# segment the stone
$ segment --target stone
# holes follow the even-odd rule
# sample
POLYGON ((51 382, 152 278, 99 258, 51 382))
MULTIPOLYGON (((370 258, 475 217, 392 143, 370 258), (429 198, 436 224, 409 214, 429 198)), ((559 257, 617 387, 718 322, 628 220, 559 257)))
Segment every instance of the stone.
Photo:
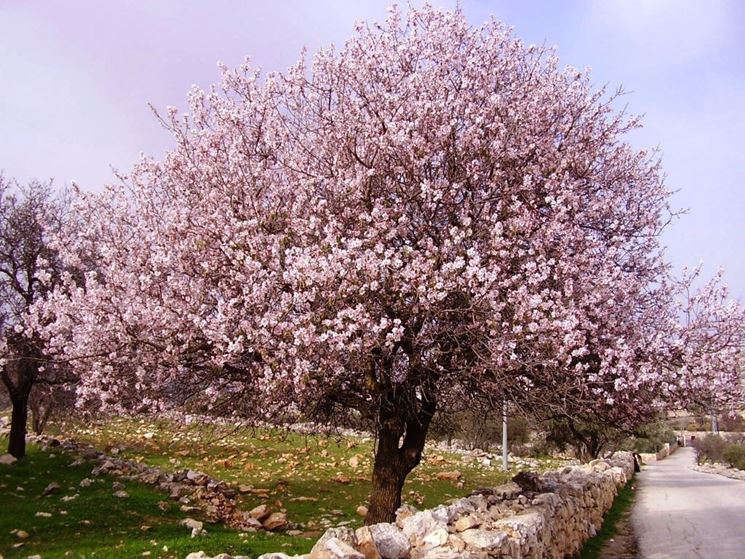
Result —
POLYGON ((454 527, 456 532, 462 532, 480 526, 483 521, 474 515, 468 515, 460 518, 455 522, 454 527))
POLYGON ((539 475, 536 472, 522 471, 512 478, 512 481, 519 485, 522 490, 525 491, 537 493, 541 492, 541 480, 539 475))
POLYGON ((321 539, 313 548, 308 559, 365 559, 365 556, 350 545, 340 539, 332 536, 321 543, 321 539))
POLYGON ((403 559, 409 555, 410 547, 410 540, 396 525, 385 523, 381 523, 368 526, 369 530, 378 552, 383 559, 403 559))
POLYGON ((284 553, 278 552, 274 552, 272 553, 266 553, 261 555, 256 559, 293 559, 293 556, 288 555, 284 553))
POLYGON ((193 538, 203 534, 203 522, 197 520, 192 518, 185 518, 179 523, 191 530, 191 537, 193 538))
POLYGON ((87 487, 91 486, 93 482, 88 478, 84 478, 79 482, 79 486, 84 488, 87 487))
POLYGON ((113 497, 114 496, 121 499, 125 499, 129 497, 129 495, 126 491, 122 490, 118 490, 113 493, 113 497))
POLYGON ((460 536, 468 548, 469 547, 490 552, 500 549, 508 539, 507 533, 501 532, 490 531, 479 529, 472 529, 462 532, 460 536))
POLYGON ((44 496, 48 496, 58 492, 61 490, 61 486, 57 483, 53 482, 48 484, 41 494, 44 496))
POLYGON ((436 474, 436 478, 439 480, 450 481, 458 481, 462 477, 462 473, 457 470, 452 471, 443 471, 436 474))
POLYGON ((333 539, 337 539, 352 547, 356 546, 357 542, 355 531, 350 528, 345 526, 338 527, 330 528, 319 538, 311 551, 311 555, 314 550, 321 549, 327 540, 333 539))
POLYGON ((202 472, 191 470, 187 470, 185 478, 191 482, 196 485, 206 485, 209 481, 209 476, 208 476, 202 472))
POLYGON ((442 546, 448 541, 449 533, 447 529, 443 527, 440 527, 427 534, 422 538, 422 547, 429 549, 442 546))
POLYGON ((442 525, 442 523, 437 521, 434 517, 431 511, 422 511, 404 519, 401 523, 401 528, 404 534, 411 540, 415 541, 419 538, 423 538, 424 536, 442 525))
POLYGON ((268 517, 272 512, 266 504, 262 504, 257 506, 250 510, 247 514, 252 518, 262 521, 268 517))
MULTIPOLYGON (((464 559, 464 554, 461 552, 448 547, 438 547, 425 551, 420 557, 420 559, 464 559)), ((470 554, 466 557, 470 557, 474 554, 470 554)))
POLYGON ((357 507, 356 512, 357 515, 363 517, 363 518, 367 516, 368 512, 368 508, 363 505, 361 505, 357 507))
POLYGON ((14 533, 16 537, 21 540, 25 540, 29 538, 29 533, 24 530, 18 530, 14 533))
POLYGON ((201 550, 197 552, 190 553, 184 558, 186 559, 213 559, 209 555, 204 552, 204 551, 201 550))
POLYGON ((0 456, 0 465, 9 465, 14 463, 17 462, 17 458, 12 455, 7 453, 0 456))
POLYGON ((282 528, 287 525, 287 518, 285 513, 281 512, 276 512, 269 515, 262 523, 263 528, 269 531, 274 531, 282 528))
POLYGON ((382 559, 376 545, 369 527, 367 526, 362 526, 355 531, 355 535, 357 542, 356 548, 365 556, 365 559, 382 559))

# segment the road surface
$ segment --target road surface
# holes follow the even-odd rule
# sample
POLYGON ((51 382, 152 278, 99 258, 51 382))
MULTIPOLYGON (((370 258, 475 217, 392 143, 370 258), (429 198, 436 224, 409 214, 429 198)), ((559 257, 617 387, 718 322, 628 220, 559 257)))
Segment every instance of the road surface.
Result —
POLYGON ((637 498, 632 513, 632 523, 639 542, 640 558, 645 559, 745 559, 745 481, 735 480, 716 475, 697 472, 690 469, 695 460, 695 451, 689 447, 680 449, 665 460, 648 464, 638 476, 637 498))

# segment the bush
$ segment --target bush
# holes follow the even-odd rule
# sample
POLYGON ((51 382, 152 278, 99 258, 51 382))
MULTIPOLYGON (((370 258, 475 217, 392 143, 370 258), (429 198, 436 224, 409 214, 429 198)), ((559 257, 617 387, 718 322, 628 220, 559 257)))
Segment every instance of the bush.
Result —
POLYGON ((733 467, 741 470, 745 470, 745 446, 737 443, 729 443, 725 448, 723 452, 723 459, 733 467))
POLYGON ((667 442, 671 447, 677 445, 677 438, 675 432, 667 423, 661 422, 657 422, 646 425, 639 429, 635 436, 625 441, 621 448, 640 453, 656 453, 663 449, 664 446, 667 442))
MULTIPOLYGON (((472 450, 477 448, 488 451, 502 444, 502 417, 498 411, 486 410, 469 410, 452 413, 440 413, 436 414, 430 427, 430 432, 434 438, 450 442, 454 439, 460 439, 467 448, 472 450)), ((530 437, 530 426, 527 420, 521 416, 508 417, 508 436, 509 446, 526 444, 530 437)))
POLYGON ((697 438, 693 441, 693 445, 697 452, 697 459, 698 463, 711 462, 724 462, 724 451, 728 444, 720 435, 709 434, 701 438, 697 438))

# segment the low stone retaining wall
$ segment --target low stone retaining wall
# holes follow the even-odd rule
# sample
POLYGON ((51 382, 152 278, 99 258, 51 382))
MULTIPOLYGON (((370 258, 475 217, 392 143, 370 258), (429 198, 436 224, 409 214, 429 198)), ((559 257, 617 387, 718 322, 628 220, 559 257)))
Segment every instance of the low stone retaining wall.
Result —
POLYGON ((663 460, 669 456, 677 450, 677 446, 672 446, 668 443, 665 443, 662 449, 656 453, 641 453, 640 456, 643 462, 645 463, 663 460))
MULTIPOLYGON (((281 511, 272 511, 265 504, 250 511, 243 511, 238 508, 236 500, 237 493, 254 491, 251 486, 240 486, 236 488, 225 482, 211 477, 206 473, 194 470, 183 470, 175 472, 167 472, 132 460, 128 460, 108 455, 88 445, 69 440, 61 440, 46 436, 33 436, 28 439, 49 448, 58 448, 78 456, 80 461, 88 460, 94 464, 91 475, 96 476, 103 474, 136 481, 158 487, 166 495, 179 503, 181 511, 187 514, 199 510, 203 512, 211 522, 220 522, 238 529, 251 532, 260 530, 273 531, 288 528, 287 515, 281 511)), ((195 525, 202 523, 192 520, 195 525)))
MULTIPOLYGON (((398 510, 395 523, 361 527, 355 531, 349 528, 332 528, 323 535, 309 554, 294 556, 278 553, 263 554, 259 559, 481 559, 493 558, 514 559, 561 559, 576 554, 588 538, 596 534, 619 489, 633 475, 634 463, 631 453, 617 453, 613 458, 594 461, 587 465, 566 467, 561 470, 540 475, 524 472, 517 475, 510 483, 493 488, 481 489, 470 496, 430 510, 417 511, 407 505, 398 510)), ((186 559, 209 559, 202 551, 189 555, 186 559)), ((231 559, 223 554, 220 559, 231 559)))

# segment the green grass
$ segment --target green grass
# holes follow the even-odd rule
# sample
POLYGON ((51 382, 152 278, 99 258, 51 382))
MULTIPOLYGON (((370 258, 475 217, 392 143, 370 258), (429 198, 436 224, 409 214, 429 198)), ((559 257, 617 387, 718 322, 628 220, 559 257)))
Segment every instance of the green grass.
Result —
MULTIPOLYGON (((354 527, 362 524, 362 519, 355 512, 358 506, 367 504, 371 480, 373 444, 370 439, 348 438, 332 438, 316 435, 303 435, 278 429, 258 429, 196 424, 186 426, 163 420, 153 421, 136 418, 115 418, 104 422, 83 425, 72 421, 53 426, 59 433, 110 452, 115 448, 119 456, 143 462, 170 471, 188 468, 199 470, 236 485, 250 485, 258 492, 243 494, 241 507, 247 510, 263 503, 286 508, 289 521, 302 530, 324 530, 326 526, 346 523, 354 527)), ((516 473, 504 473, 496 466, 484 467, 474 462, 464 463, 460 455, 427 449, 421 465, 412 472, 404 487, 403 500, 418 508, 428 508, 461 496, 476 487, 499 485, 516 473), (439 472, 457 470, 463 474, 459 483, 436 479, 439 472)), ((545 467, 556 465, 549 461, 545 467)))
POLYGON ((615 536, 619 522, 630 509, 634 502, 635 494, 634 478, 632 478, 619 491, 612 506, 606 514, 601 528, 596 535, 585 542, 580 555, 579 559, 598 559, 601 551, 606 542, 615 536))
MULTIPOLYGON (((91 477, 92 464, 73 465, 73 458, 60 452, 43 451, 32 444, 25 459, 9 466, 0 466, 0 552, 8 559, 40 554, 45 559, 68 557, 79 558, 128 558, 144 556, 181 559, 190 552, 202 549, 211 554, 222 552, 257 555, 272 550, 286 550, 299 553, 306 551, 313 544, 309 538, 292 538, 283 534, 243 534, 223 526, 204 523, 207 535, 192 539, 189 530, 179 522, 188 515, 179 511, 178 505, 150 486, 122 480, 129 498, 121 499, 114 497, 112 483, 117 480, 107 476, 91 477), (61 485, 60 491, 48 496, 41 495, 51 481, 61 485), (14 530, 23 530, 30 535, 22 541, 14 534, 14 530), (90 487, 80 487, 80 481, 86 477, 94 481, 90 487), (162 501, 169 502, 165 511, 157 504, 162 501), (40 512, 51 516, 36 516, 40 512)), ((0 439, 0 445, 8 442, 0 439)))
MULTIPOLYGON (((244 511, 263 503, 287 513, 290 528, 303 532, 298 536, 260 532, 244 534, 220 525, 204 523, 208 535, 192 539, 189 530, 178 523, 188 515, 179 510, 178 504, 152 486, 124 481, 129 498, 121 500, 113 496, 113 477, 91 477, 94 462, 72 465, 75 458, 56 448, 49 452, 31 445, 26 459, 9 466, 0 466, 0 555, 7 559, 39 554, 43 559, 66 558, 183 558, 187 553, 201 549, 210 554, 222 552, 255 556, 271 551, 306 553, 327 527, 340 525, 359 526, 364 521, 355 510, 368 501, 372 468, 372 440, 357 438, 331 438, 315 435, 303 435, 275 429, 257 429, 198 424, 185 425, 168 421, 139 418, 113 418, 102 421, 63 421, 50 425, 49 434, 84 442, 112 454, 174 471, 186 468, 196 469, 249 490, 240 497, 244 511), (45 498, 40 494, 51 481, 61 484, 61 491, 45 498), (26 540, 18 539, 13 530, 24 530, 30 534, 26 540), (79 482, 85 477, 95 480, 89 488, 80 487, 79 482), (165 512, 158 507, 159 502, 169 503, 165 512), (79 495, 66 502, 63 497, 79 495), (52 516, 35 516, 38 511, 52 516), (19 549, 12 545, 24 542, 19 549)), ((479 486, 499 485, 516 472, 501 472, 497 464, 491 467, 464 461, 460 455, 428 449, 420 466, 407 479, 402 500, 422 510, 464 495, 479 486), (463 474, 459 483, 437 479, 437 473, 456 470, 463 474)), ((554 461, 544 461, 542 470, 559 465, 554 461)), ((0 445, 7 446, 7 440, 0 438, 0 445)))

